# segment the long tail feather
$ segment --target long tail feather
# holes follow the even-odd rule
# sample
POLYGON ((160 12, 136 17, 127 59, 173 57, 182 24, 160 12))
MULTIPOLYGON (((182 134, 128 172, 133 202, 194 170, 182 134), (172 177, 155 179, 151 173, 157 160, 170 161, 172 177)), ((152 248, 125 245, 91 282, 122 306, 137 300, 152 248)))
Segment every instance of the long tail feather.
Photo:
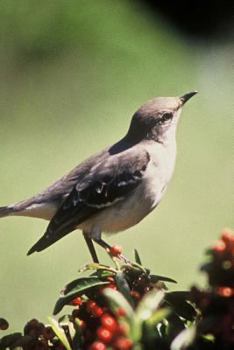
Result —
POLYGON ((15 210, 11 207, 5 206, 4 207, 0 207, 0 218, 5 217, 11 215, 14 211, 15 210))
POLYGON ((27 254, 28 255, 30 255, 35 252, 39 252, 47 248, 54 243, 59 240, 66 235, 74 230, 75 230, 76 227, 71 228, 69 227, 68 229, 58 230, 53 234, 49 234, 48 231, 31 247, 27 254))

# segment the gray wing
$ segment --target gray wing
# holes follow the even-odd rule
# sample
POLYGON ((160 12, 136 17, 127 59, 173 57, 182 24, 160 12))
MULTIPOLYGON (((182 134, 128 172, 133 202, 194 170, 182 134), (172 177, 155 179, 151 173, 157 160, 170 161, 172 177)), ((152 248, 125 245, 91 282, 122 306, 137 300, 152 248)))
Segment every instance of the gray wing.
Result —
POLYGON ((122 139, 110 148, 109 147, 94 155, 85 160, 64 176, 55 182, 43 191, 36 195, 26 200, 19 202, 15 205, 14 209, 19 211, 24 209, 33 204, 42 204, 46 202, 50 202, 60 206, 64 200, 70 193, 75 185, 82 182, 90 172, 93 167, 97 164, 101 163, 111 155, 117 155, 127 150, 131 145, 123 139, 122 139))
POLYGON ((67 174, 53 184, 38 196, 42 201, 47 200, 65 199, 63 198, 68 195, 76 184, 82 181, 84 177, 86 177, 92 167, 96 164, 104 160, 108 155, 108 150, 104 150, 98 154, 92 156, 80 164, 67 174))
POLYGON ((60 206, 64 200, 69 194, 72 190, 76 183, 83 181, 84 177, 88 174, 90 170, 95 164, 100 162, 104 160, 108 155, 108 149, 106 149, 101 152, 89 158, 80 164, 68 173, 54 183, 48 187, 42 192, 26 200, 24 200, 15 204, 14 209, 19 211, 23 210, 33 204, 42 204, 46 202, 50 202, 60 206))
POLYGON ((129 151, 110 157, 91 169, 90 173, 74 186, 71 192, 62 204, 50 222, 45 233, 41 239, 29 250, 28 254, 43 250, 70 232, 76 229, 76 227, 96 213, 117 202, 125 199, 141 182, 148 165, 150 158, 146 150, 139 153, 129 151))

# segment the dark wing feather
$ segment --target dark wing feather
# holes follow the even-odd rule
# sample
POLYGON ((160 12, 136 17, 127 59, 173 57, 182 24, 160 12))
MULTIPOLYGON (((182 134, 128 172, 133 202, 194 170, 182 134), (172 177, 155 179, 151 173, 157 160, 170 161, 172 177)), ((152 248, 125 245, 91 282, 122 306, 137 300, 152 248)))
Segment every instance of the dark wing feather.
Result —
POLYGON ((55 242, 70 232, 76 229, 76 227, 93 215, 118 201, 124 200, 125 197, 138 186, 141 181, 149 161, 149 156, 147 152, 142 152, 137 154, 128 151, 123 155, 119 155, 111 157, 91 169, 90 173, 80 182, 76 184, 71 192, 66 198, 50 222, 45 233, 41 239, 29 250, 28 255, 36 251, 41 251, 55 242))

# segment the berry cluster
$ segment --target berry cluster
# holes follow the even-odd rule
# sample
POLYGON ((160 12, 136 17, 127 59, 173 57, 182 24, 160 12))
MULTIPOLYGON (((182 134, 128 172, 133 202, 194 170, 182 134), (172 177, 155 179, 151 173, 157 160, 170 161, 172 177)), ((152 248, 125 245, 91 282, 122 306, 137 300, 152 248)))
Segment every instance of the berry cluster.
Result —
MULTIPOLYGON (((93 295, 95 299, 88 299, 85 297, 77 297, 71 303, 77 307, 73 311, 70 319, 76 328, 77 323, 81 332, 81 342, 84 349, 95 350, 104 350, 110 347, 114 350, 128 350, 132 349, 132 342, 128 337, 128 326, 124 319, 125 313, 124 309, 119 308, 115 313, 111 312, 107 305, 103 292, 104 288, 99 288, 93 295)), ((111 281, 108 287, 113 289, 117 289, 110 276, 111 281)))
MULTIPOLYGON (((205 265, 202 269, 208 274, 209 282, 210 286, 219 288, 218 289, 222 294, 222 289, 220 290, 220 287, 229 288, 228 294, 234 295, 234 277, 233 279, 234 273, 234 236, 230 229, 225 229, 222 233, 221 237, 209 252, 211 258, 211 262, 205 265)), ((224 290, 224 294, 228 291, 226 290, 228 289, 224 290)))
POLYGON ((25 344, 23 348, 25 350, 45 350, 49 349, 53 347, 57 350, 61 350, 65 349, 64 347, 56 337, 54 331, 53 331, 51 326, 46 326, 42 323, 35 319, 33 319, 27 323, 24 328, 24 337, 29 340, 25 343, 25 344))
POLYGON ((202 318, 198 325, 198 329, 201 334, 210 334, 214 336, 216 345, 224 349, 234 348, 234 234, 229 230, 225 229, 222 233, 221 238, 208 252, 210 259, 208 263, 202 266, 201 270, 207 273, 209 286, 206 290, 202 291, 195 287, 192 288, 192 298, 202 314, 202 318))
MULTIPOLYGON (((70 314, 61 317, 58 322, 54 319, 50 319, 51 325, 46 325, 34 319, 27 323, 23 333, 14 333, 0 338, 0 350, 16 349, 21 350, 131 350, 138 348, 145 350, 157 349, 162 350, 170 350, 174 348, 181 350, 234 350, 234 236, 230 230, 224 230, 219 241, 208 251, 209 261, 200 268, 208 275, 208 286, 204 290, 194 287, 189 291, 168 291, 164 282, 176 282, 170 278, 164 276, 152 275, 149 270, 143 267, 138 253, 135 250, 135 262, 130 262, 122 256, 122 248, 117 246, 111 248, 108 252, 113 258, 114 267, 95 263, 88 264, 81 271, 90 272, 89 276, 78 278, 67 284, 55 305, 54 314, 58 314, 64 306, 68 305, 73 308, 70 314), (116 257, 120 257, 122 262, 116 261, 116 257), (192 325, 193 337, 189 332, 192 325)), ((0 330, 5 330, 9 327, 6 319, 0 318, 0 330)))
POLYGON ((6 336, 1 339, 0 344, 0 349, 13 349, 18 348, 16 349, 31 350, 47 350, 51 349, 58 350, 67 350, 58 338, 50 325, 45 325, 36 319, 32 319, 25 325, 23 334, 19 333, 14 333, 6 336))
MULTIPOLYGON (((111 310, 104 292, 106 288, 116 290, 127 296, 131 302, 132 307, 136 308, 139 303, 148 292, 153 289, 164 289, 165 285, 159 277, 155 275, 150 275, 150 271, 144 268, 139 264, 124 264, 119 271, 108 271, 108 267, 103 266, 97 267, 98 274, 101 281, 106 282, 105 286, 101 285, 91 288, 87 290, 82 294, 71 300, 69 304, 75 307, 70 318, 75 327, 79 327, 82 348, 92 350, 103 350, 107 349, 120 350, 131 350, 133 345, 132 341, 129 334, 129 326, 125 319, 126 314, 124 309, 120 307, 116 311, 111 310)), ((122 253, 122 248, 118 246, 114 246, 107 252, 113 257, 119 257, 122 253)), ((175 282, 167 277, 166 280, 175 282)), ((66 296, 67 286, 64 291, 66 296)), ((74 285, 75 281, 69 284, 74 285)), ((70 287, 67 289, 70 291, 70 287)))

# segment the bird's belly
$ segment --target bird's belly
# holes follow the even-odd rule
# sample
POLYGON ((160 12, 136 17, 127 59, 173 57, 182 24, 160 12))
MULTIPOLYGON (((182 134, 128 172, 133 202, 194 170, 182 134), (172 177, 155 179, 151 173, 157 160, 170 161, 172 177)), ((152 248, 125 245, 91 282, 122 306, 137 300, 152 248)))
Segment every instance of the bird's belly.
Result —
POLYGON ((112 233, 125 230, 135 225, 151 212, 160 202, 166 190, 168 182, 169 182, 173 172, 174 166, 174 161, 171 161, 170 157, 163 153, 161 159, 152 160, 148 170, 140 185, 136 188, 134 193, 129 194, 129 196, 118 202, 103 209, 82 224, 79 228, 88 232, 99 231, 101 232, 112 233))
POLYGON ((96 228, 102 232, 111 233, 122 231, 127 229, 135 225, 143 219, 147 215, 151 212, 160 201, 164 191, 165 187, 158 183, 156 187, 152 187, 146 182, 145 184, 141 185, 136 189, 135 193, 126 198, 122 201, 117 202, 115 205, 106 208, 82 224, 80 228, 89 232, 93 231, 96 228))

